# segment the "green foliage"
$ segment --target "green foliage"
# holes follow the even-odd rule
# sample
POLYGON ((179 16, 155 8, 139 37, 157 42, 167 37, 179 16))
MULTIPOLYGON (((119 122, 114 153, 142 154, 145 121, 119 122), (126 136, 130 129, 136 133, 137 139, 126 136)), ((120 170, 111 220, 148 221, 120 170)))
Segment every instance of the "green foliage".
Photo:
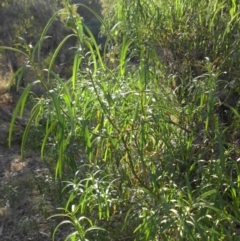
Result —
POLYGON ((102 8, 102 12, 103 16, 105 16, 109 13, 110 13, 111 10, 116 2, 117 1, 107 0, 101 0, 102 8))
MULTIPOLYGON (((45 96, 36 101, 23 137, 23 151, 30 129, 34 126, 42 130, 41 151, 42 157, 48 157, 48 161, 55 164, 55 177, 68 182, 63 192, 70 195, 60 216, 65 219, 61 224, 71 224, 75 230, 65 240, 196 240, 239 240, 240 211, 239 166, 239 89, 238 74, 239 58, 234 57, 239 51, 239 44, 236 39, 239 27, 239 4, 232 0, 229 4, 225 1, 150 1, 115 1, 113 15, 105 15, 106 21, 101 20, 98 14, 92 11, 103 24, 103 31, 108 39, 102 57, 93 34, 77 11, 77 5, 71 5, 66 1, 63 9, 56 13, 46 26, 38 43, 28 54, 31 67, 35 67, 34 56, 41 47, 54 18, 60 16, 72 33, 66 36, 57 47, 47 68, 49 85, 45 84, 41 73, 38 74, 40 82, 46 90, 45 96), (66 82, 52 70, 56 57, 67 40, 73 37, 77 40, 72 66, 72 75, 66 82), (112 65, 108 64, 109 44, 117 61, 112 65), (229 101, 238 94, 236 101, 229 101)), ((22 115, 31 86, 29 85, 25 90, 15 110, 12 123, 18 112, 22 115)))
POLYGON ((101 1, 99 0, 90 1, 88 0, 73 0, 72 3, 73 4, 77 4, 75 5, 79 7, 77 9, 78 14, 82 17, 83 20, 85 25, 90 29, 94 37, 99 44, 103 41, 100 37, 99 34, 101 25, 101 21, 99 21, 98 17, 90 11, 86 9, 86 7, 92 10, 97 14, 100 16, 101 16, 101 9, 102 11, 101 1))

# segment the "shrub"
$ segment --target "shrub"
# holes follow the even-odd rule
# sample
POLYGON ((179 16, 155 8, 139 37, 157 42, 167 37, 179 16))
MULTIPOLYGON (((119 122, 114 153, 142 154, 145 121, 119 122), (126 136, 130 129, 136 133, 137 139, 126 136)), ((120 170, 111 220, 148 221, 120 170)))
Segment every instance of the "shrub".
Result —
MULTIPOLYGON (((53 55, 48 71, 48 80, 54 83, 48 87, 40 80, 46 90, 46 95, 34 105, 23 139, 23 149, 32 124, 43 125, 44 135, 41 150, 43 157, 47 150, 52 150, 51 158, 56 161, 56 178, 71 180, 65 188, 69 193, 69 198, 64 209, 66 223, 72 223, 75 231, 66 238, 76 240, 116 240, 120 239, 137 240, 239 240, 239 227, 239 150, 238 137, 239 114, 236 106, 231 106, 221 100, 220 96, 225 86, 230 84, 224 76, 225 72, 237 78, 238 70, 238 59, 233 58, 232 54, 233 47, 238 51, 239 47, 236 38, 239 21, 239 6, 236 2, 214 1, 201 2, 191 1, 143 1, 116 1, 115 14, 106 18, 110 24, 102 21, 107 38, 105 53, 109 42, 118 48, 116 64, 110 66, 104 61, 106 56, 101 56, 94 37, 76 12, 77 7, 65 3, 65 8, 54 15, 43 32, 42 37, 34 49, 40 48, 46 32, 52 21, 59 14, 66 15, 66 23, 73 33, 64 38, 53 55), (65 82, 51 70, 55 59, 64 43, 71 37, 76 37, 77 43, 72 68, 72 76, 65 82), (222 122, 218 112, 223 106, 227 107, 234 119, 228 125, 222 122), (108 231, 102 237, 102 229, 95 229, 96 225, 108 231), (137 61, 131 62, 131 57, 136 57, 137 61)), ((24 92, 14 113, 14 118, 23 108, 31 86, 24 92)), ((238 91, 239 84, 235 81, 233 92, 238 91)))

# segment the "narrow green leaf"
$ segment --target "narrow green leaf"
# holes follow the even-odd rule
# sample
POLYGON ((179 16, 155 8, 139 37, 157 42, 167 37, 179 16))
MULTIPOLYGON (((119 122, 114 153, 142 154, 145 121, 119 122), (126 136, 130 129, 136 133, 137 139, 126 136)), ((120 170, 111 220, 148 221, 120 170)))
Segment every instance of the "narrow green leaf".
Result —
POLYGON ((22 116, 25 105, 26 100, 29 94, 32 87, 36 84, 40 83, 40 81, 34 81, 26 87, 26 88, 19 99, 14 111, 12 115, 12 117, 9 129, 9 148, 11 145, 11 141, 12 135, 14 124, 16 120, 18 114, 21 109, 21 116, 22 116))
MULTIPOLYGON (((72 37, 76 37, 76 36, 75 34, 71 34, 71 35, 66 36, 60 43, 54 52, 54 53, 51 59, 49 66, 49 70, 51 70, 54 64, 56 58, 62 47, 67 40, 72 37)), ((48 75, 48 82, 49 80, 49 73, 48 75)), ((49 72, 50 74, 50 71, 49 72)))

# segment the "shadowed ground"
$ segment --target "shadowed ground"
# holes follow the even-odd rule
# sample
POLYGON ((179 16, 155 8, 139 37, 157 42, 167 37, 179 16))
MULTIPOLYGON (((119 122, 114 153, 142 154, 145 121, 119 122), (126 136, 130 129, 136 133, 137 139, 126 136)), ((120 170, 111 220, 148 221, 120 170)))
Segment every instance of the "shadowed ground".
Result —
MULTIPOLYGON (((45 164, 40 159, 38 151, 28 151, 22 160, 20 153, 20 145, 25 121, 18 118, 15 123, 11 147, 8 146, 8 131, 14 108, 20 95, 13 96, 9 93, 6 93, 0 96, 0 240, 9 241, 7 240, 16 241, 30 240, 41 241, 46 241, 51 240, 51 234, 56 224, 54 220, 46 220, 56 209, 54 202, 51 202, 51 197, 48 197, 46 188, 54 189, 54 184, 52 187, 48 182, 46 185, 46 179, 49 179, 49 171, 45 164)), ((61 237, 64 233, 59 233, 56 240, 63 240, 61 237)))

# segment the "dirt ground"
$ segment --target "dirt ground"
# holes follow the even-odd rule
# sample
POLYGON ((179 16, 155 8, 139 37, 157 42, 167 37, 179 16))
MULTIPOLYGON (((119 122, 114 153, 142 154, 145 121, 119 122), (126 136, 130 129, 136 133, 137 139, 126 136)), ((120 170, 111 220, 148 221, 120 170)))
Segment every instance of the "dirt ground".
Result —
MULTIPOLYGON (((24 115, 25 120, 17 120, 14 126, 11 147, 9 147, 8 138, 9 128, 13 111, 21 94, 16 92, 12 93, 9 92, 9 85, 13 75, 13 71, 9 62, 5 54, 0 51, 0 241, 25 241, 29 240, 40 241, 45 241, 52 240, 52 234, 55 228, 62 220, 49 218, 52 215, 58 213, 57 208, 63 206, 61 188, 59 182, 55 181, 50 171, 51 167, 42 161, 38 150, 31 150, 31 145, 28 146, 29 150, 25 153, 23 158, 21 158, 20 148, 22 135, 24 130, 24 124, 27 120, 27 114, 24 115)), ((63 241, 70 229, 66 227, 57 232, 55 239, 57 241, 63 241)), ((24 83, 26 84, 35 80, 34 73, 29 69, 24 75, 24 83)), ((17 56, 18 60, 18 66, 21 66, 26 59, 21 56, 17 56)), ((40 86, 36 86, 35 94, 41 94, 41 90, 40 86)), ((30 145, 34 141, 30 140, 30 145)))
MULTIPOLYGON (((53 220, 48 220, 49 215, 57 208, 52 204, 56 201, 53 199, 49 199, 49 194, 54 193, 54 188, 50 184, 49 180, 46 182, 50 177, 48 169, 44 163, 41 160, 37 151, 28 151, 22 160, 20 153, 21 134, 23 131, 23 127, 16 124, 17 134, 13 134, 13 142, 10 148, 8 146, 8 129, 10 121, 10 116, 3 114, 6 112, 11 114, 19 96, 13 96, 8 93, 0 96, 0 108, 4 111, 0 111, 0 241, 23 241, 27 240, 42 241, 52 240, 50 235, 56 226, 56 222, 53 220)), ((64 240, 60 235, 54 240, 64 240)))

